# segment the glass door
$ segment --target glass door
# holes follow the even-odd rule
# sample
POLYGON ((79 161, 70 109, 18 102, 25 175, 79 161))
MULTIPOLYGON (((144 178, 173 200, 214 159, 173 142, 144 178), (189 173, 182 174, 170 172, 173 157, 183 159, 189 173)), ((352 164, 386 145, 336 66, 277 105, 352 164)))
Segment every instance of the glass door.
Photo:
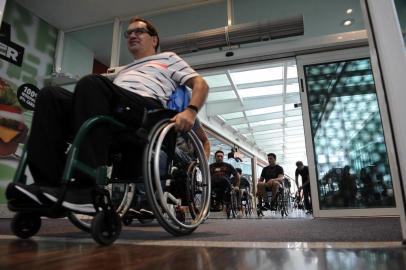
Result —
POLYGON ((394 164, 388 154, 388 146, 392 146, 390 136, 385 136, 382 119, 387 116, 378 104, 377 89, 372 72, 371 62, 369 58, 367 49, 353 49, 298 57, 298 71, 301 84, 301 94, 304 116, 306 141, 311 181, 313 207, 315 216, 357 216, 380 215, 398 215, 396 197, 400 198, 399 194, 398 179, 394 180, 394 164))

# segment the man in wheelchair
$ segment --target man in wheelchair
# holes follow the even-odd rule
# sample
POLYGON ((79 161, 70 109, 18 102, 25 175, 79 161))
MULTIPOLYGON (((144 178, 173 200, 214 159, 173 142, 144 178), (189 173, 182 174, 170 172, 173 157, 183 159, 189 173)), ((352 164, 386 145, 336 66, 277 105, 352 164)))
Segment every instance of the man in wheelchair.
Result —
POLYGON ((215 204, 212 197, 211 206, 212 210, 216 211, 220 211, 222 208, 222 204, 230 202, 230 193, 233 189, 238 192, 240 183, 240 177, 235 168, 230 164, 223 162, 224 152, 218 149, 215 153, 215 158, 216 162, 210 165, 210 171, 212 187, 212 192, 216 197, 215 204), (234 186, 233 186, 230 181, 232 175, 235 179, 234 186))
POLYGON ((257 185, 258 209, 261 210, 269 210, 267 209, 275 210, 276 206, 277 196, 279 189, 283 186, 284 176, 284 171, 282 167, 276 164, 276 154, 272 153, 267 154, 269 165, 262 170, 260 178, 257 185), (270 206, 268 201, 267 190, 272 190, 272 200, 270 206), (262 204, 263 200, 265 201, 264 206, 262 204))
MULTIPOLYGON (((37 99, 30 135, 27 144, 27 162, 34 179, 34 184, 28 185, 17 183, 11 183, 7 189, 6 195, 9 200, 27 200, 38 207, 45 207, 58 201, 58 198, 63 197, 62 206, 70 210, 85 213, 95 212, 92 196, 94 190, 95 182, 93 178, 84 173, 78 172, 69 183, 62 196, 61 181, 66 159, 66 154, 70 141, 86 120, 99 115, 114 116, 128 125, 140 125, 147 111, 166 107, 167 100, 178 85, 186 85, 192 89, 192 96, 188 107, 183 111, 178 113, 170 120, 174 122, 177 131, 184 132, 191 130, 199 110, 203 106, 208 94, 208 86, 201 76, 176 54, 171 52, 157 53, 159 45, 159 37, 157 31, 151 23, 139 18, 132 18, 124 35, 127 40, 127 47, 134 58, 133 62, 124 67, 113 81, 101 75, 88 75, 78 81, 73 94, 60 87, 54 86, 45 87, 40 92, 37 99), (127 123, 122 111, 131 113, 131 123, 127 123)), ((109 150, 112 140, 113 129, 107 125, 100 125, 91 130, 81 146, 79 154, 80 161, 93 168, 107 165, 109 150)), ((132 165, 140 169, 141 150, 139 149, 129 149, 135 157, 132 165)))

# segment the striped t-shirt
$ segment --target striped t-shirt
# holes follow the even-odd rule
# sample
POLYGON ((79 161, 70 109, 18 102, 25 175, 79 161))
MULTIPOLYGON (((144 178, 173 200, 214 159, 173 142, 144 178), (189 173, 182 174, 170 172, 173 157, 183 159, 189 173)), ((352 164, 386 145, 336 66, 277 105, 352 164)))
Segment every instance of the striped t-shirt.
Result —
POLYGON ((165 107, 170 96, 177 86, 184 85, 187 80, 198 75, 198 73, 193 69, 182 59, 176 54, 172 52, 166 52, 138 59, 124 67, 118 74, 114 80, 114 84, 135 93, 145 97, 151 97, 160 100, 165 107))

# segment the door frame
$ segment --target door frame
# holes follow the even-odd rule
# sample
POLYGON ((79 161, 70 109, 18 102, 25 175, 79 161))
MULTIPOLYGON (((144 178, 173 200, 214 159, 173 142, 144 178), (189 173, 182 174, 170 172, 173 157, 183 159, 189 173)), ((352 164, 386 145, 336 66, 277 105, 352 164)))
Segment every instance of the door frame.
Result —
MULTIPOLYGON (((298 77, 300 84, 300 95, 302 104, 302 108, 307 156, 308 160, 312 202, 313 206, 313 214, 315 218, 322 217, 349 217, 372 216, 399 216, 403 208, 403 202, 400 185, 400 178, 398 172, 398 168, 396 160, 395 150, 390 123, 388 109, 383 91, 382 83, 379 78, 374 78, 378 103, 381 117, 391 174, 396 206, 392 208, 347 209, 320 210, 319 195, 318 184, 316 180, 316 174, 314 154, 313 141, 311 130, 309 108, 307 96, 307 90, 305 81, 304 70, 304 65, 318 64, 339 61, 363 58, 370 58, 369 47, 359 47, 361 48, 348 49, 296 56, 298 73, 298 77)), ((371 65, 375 64, 371 60, 371 65)))

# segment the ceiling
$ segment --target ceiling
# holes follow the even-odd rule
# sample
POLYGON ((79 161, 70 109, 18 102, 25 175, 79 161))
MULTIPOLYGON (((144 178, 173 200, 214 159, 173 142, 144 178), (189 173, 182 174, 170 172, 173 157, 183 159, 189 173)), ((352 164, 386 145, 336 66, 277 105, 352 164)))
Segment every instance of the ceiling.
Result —
POLYGON ((72 29, 112 21, 117 17, 122 18, 131 17, 135 15, 156 14, 160 12, 171 10, 178 10, 196 5, 220 1, 206 0, 163 0, 155 1, 133 0, 116 0, 114 1, 106 0, 20 0, 15 1, 58 29, 66 31, 72 29))

